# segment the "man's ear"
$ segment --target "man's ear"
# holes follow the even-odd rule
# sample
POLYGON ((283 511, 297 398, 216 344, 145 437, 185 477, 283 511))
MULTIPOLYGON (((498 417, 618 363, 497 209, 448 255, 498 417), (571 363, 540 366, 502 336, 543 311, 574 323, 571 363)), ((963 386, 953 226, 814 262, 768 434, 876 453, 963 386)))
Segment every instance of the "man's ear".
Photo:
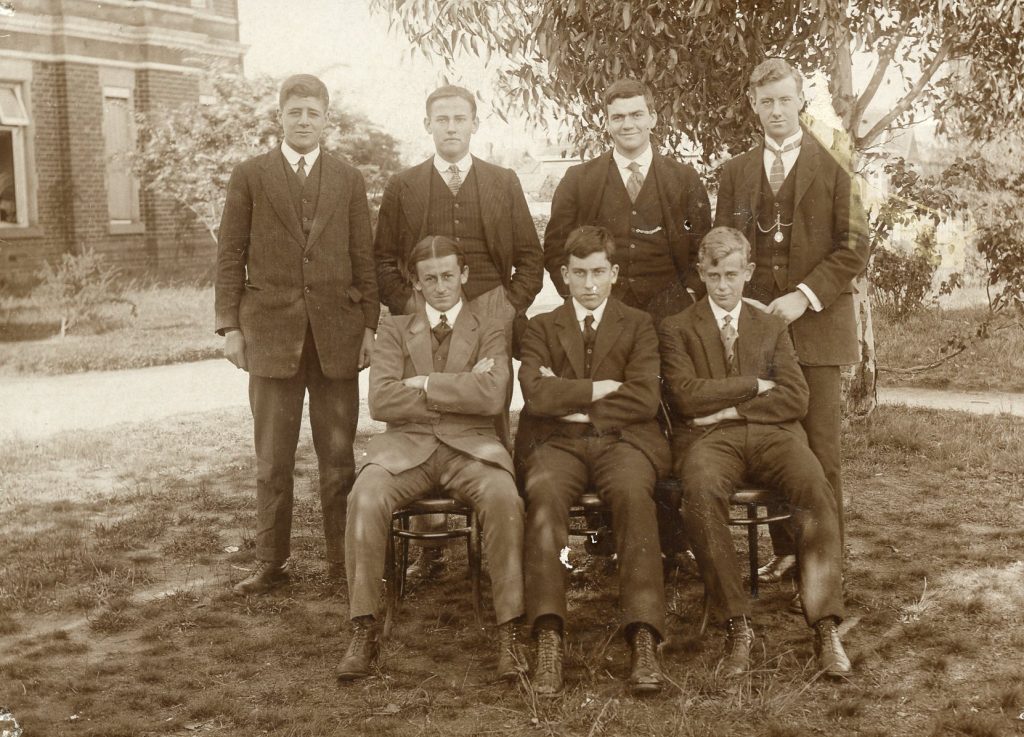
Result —
POLYGON ((430 126, 430 120, 429 116, 423 119, 423 122, 424 128, 427 133, 431 133, 430 126))
POLYGON ((746 265, 746 271, 744 277, 744 282, 750 282, 756 268, 756 263, 751 262, 746 265))
POLYGON ((464 285, 468 282, 469 274, 469 269, 468 265, 464 266, 462 272, 460 276, 460 283, 464 285))
POLYGON ((610 281, 613 284, 617 282, 617 278, 619 273, 619 264, 612 264, 610 271, 611 276, 610 281))
POLYGON ((413 288, 415 291, 422 292, 422 286, 421 282, 417 279, 414 279, 412 284, 413 288))
POLYGON ((567 285, 569 284, 569 273, 567 265, 562 265, 560 268, 564 283, 567 285))

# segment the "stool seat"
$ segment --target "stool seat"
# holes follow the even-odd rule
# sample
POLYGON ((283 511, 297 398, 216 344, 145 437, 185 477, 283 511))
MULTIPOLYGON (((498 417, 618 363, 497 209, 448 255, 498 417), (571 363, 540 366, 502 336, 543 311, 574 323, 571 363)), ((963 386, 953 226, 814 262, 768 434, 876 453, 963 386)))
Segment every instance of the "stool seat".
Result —
POLYGON ((765 487, 742 486, 738 486, 730 497, 731 503, 736 505, 743 504, 761 504, 774 503, 778 501, 778 495, 773 491, 765 487))
POLYGON ((750 573, 750 591, 753 598, 758 598, 758 584, 757 571, 759 567, 757 537, 758 526, 787 520, 791 518, 791 511, 783 498, 771 488, 746 482, 740 482, 730 496, 730 505, 746 507, 746 517, 729 517, 728 524, 747 528, 748 544, 748 557, 750 573), (763 515, 758 513, 758 507, 764 507, 766 511, 763 515))
POLYGON ((455 499, 443 497, 427 498, 420 499, 410 502, 397 511, 399 513, 404 513, 416 515, 441 513, 460 514, 465 514, 467 510, 471 511, 470 507, 455 499))

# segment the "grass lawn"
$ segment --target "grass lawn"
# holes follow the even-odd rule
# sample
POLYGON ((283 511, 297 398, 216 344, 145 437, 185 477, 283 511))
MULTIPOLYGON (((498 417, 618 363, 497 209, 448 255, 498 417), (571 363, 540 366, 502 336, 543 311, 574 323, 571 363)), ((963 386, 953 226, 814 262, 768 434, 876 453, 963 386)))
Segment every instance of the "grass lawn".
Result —
POLYGON ((789 586, 767 586, 755 606, 757 669, 739 688, 728 688, 713 673, 724 641, 717 629, 697 638, 702 588, 691 572, 684 572, 668 591, 675 611, 663 657, 672 685, 663 695, 640 701, 625 693, 628 653, 616 630, 616 579, 599 569, 580 578, 571 589, 566 693, 549 703, 533 699, 527 682, 512 687, 492 682, 494 630, 473 625, 468 585, 459 556, 447 576, 409 594, 380 667, 371 678, 343 687, 332 676, 347 642, 345 594, 332 589, 324 576, 313 450, 304 430, 297 471, 293 558, 297 573, 289 588, 265 597, 238 598, 229 589, 253 563, 253 464, 248 413, 244 409, 180 416, 157 427, 137 425, 0 447, 0 703, 10 708, 29 735, 376 735, 767 735, 969 735, 991 737, 1021 733, 1024 692, 1020 655, 1024 647, 1024 424, 1015 419, 883 407, 844 438, 849 507, 846 642, 857 672, 848 684, 815 681, 810 630, 785 610, 789 586))
MULTIPOLYGON (((998 331, 939 367, 913 376, 905 376, 885 371, 879 371, 879 381, 884 386, 899 386, 942 389, 1024 392, 1024 375, 1021 371, 1021 362, 1024 355, 1024 328, 1019 325, 998 331)), ((931 308, 920 311, 903 322, 888 321, 876 312, 874 318, 877 363, 881 367, 905 368, 927 364, 942 357, 941 349, 949 339, 955 336, 972 337, 978 325, 987 315, 987 306, 975 306, 939 309, 931 308)))

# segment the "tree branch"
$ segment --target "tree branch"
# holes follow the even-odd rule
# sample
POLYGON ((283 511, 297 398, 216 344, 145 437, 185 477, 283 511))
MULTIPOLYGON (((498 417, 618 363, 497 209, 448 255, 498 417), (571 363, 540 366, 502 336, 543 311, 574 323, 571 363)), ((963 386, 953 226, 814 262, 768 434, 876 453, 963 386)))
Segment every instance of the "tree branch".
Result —
POLYGON ((891 43, 885 47, 879 55, 877 66, 868 84, 855 103, 851 116, 851 127, 855 130, 861 117, 873 99, 884 78, 898 47, 904 36, 904 31, 902 27, 897 36, 893 38, 891 43))
POLYGON ((860 150, 876 138, 891 125, 893 121, 908 110, 941 65, 945 62, 953 44, 952 38, 946 38, 927 67, 914 85, 887 114, 882 117, 865 135, 856 139, 856 148, 860 150))

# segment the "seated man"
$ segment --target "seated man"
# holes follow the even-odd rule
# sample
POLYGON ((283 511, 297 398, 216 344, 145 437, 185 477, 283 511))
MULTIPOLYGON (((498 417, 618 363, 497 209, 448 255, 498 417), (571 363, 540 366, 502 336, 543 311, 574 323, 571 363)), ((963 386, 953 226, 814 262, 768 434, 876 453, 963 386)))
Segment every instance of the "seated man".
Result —
POLYGON ((807 410, 808 391, 784 320, 744 304, 741 290, 753 275, 749 243, 739 230, 717 226, 704 237, 699 250, 699 272, 709 295, 684 311, 665 319, 659 327, 663 372, 677 421, 674 442, 675 469, 684 486, 682 517, 712 603, 727 622, 727 653, 722 665, 725 676, 747 672, 753 632, 749 625, 750 603, 742 586, 734 544, 727 523, 730 493, 744 476, 764 482, 784 495, 792 507, 804 617, 814 630, 818 667, 829 676, 846 676, 852 670, 836 628, 843 615, 840 538, 834 498, 821 466, 809 448, 800 421, 807 410))
POLYGON ((598 226, 580 226, 567 237, 562 275, 572 296, 563 306, 530 320, 522 345, 522 364, 519 376, 525 401, 517 444, 524 470, 527 513, 525 565, 528 617, 538 644, 533 683, 537 695, 552 696, 562 689, 562 643, 566 610, 566 565, 559 559, 568 542, 569 508, 589 486, 610 506, 618 563, 624 634, 632 649, 630 687, 634 694, 659 691, 665 681, 655 652, 664 632, 664 591, 653 490, 657 476, 667 471, 670 461, 669 447, 655 420, 660 398, 658 344, 651 316, 609 297, 619 269, 612 262, 616 242, 608 230, 598 226))
POLYGON ((522 567, 523 506, 514 481, 510 454, 496 436, 494 417, 503 411, 509 374, 503 325, 499 319, 479 317, 465 307, 461 290, 469 275, 461 248, 450 238, 429 236, 413 247, 408 261, 415 288, 425 298, 425 309, 412 314, 384 318, 380 323, 370 369, 369 408, 372 418, 389 423, 385 432, 370 439, 366 461, 349 496, 345 538, 348 587, 353 635, 336 675, 341 681, 365 677, 378 649, 376 620, 385 570, 385 555, 393 511, 438 487, 477 510, 482 528, 484 554, 488 562, 498 626, 498 674, 502 679, 516 678, 520 661, 515 650, 517 620, 524 611, 522 567))

